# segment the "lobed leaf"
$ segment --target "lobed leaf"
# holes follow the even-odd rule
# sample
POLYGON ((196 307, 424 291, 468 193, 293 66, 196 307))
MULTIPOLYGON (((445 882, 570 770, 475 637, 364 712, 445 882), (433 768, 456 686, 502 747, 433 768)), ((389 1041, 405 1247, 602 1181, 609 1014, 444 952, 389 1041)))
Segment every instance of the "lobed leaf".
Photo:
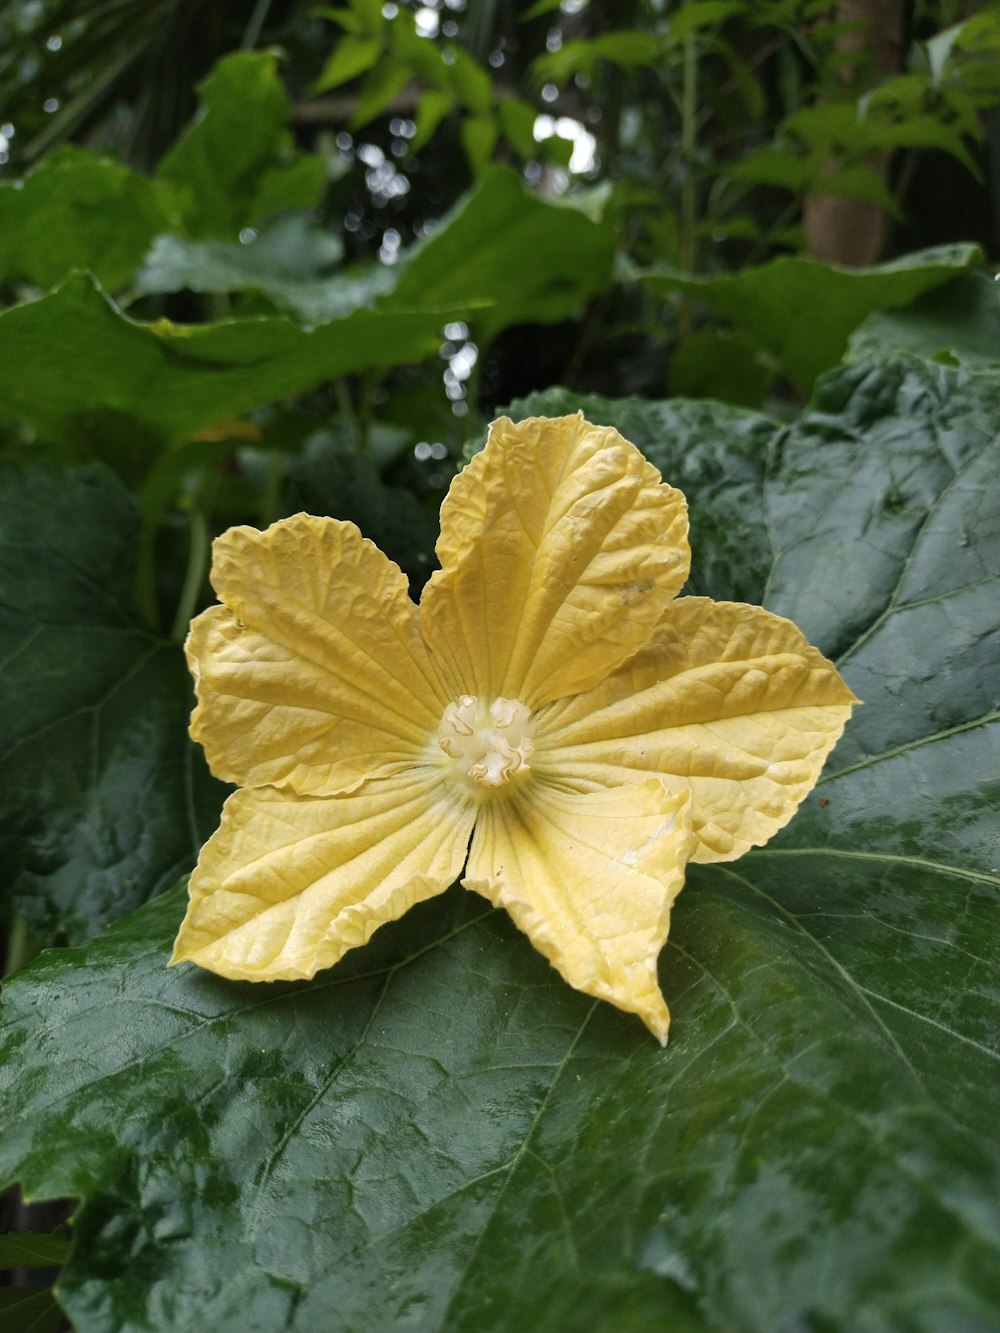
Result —
POLYGON ((637 275, 656 291, 684 291, 752 336, 760 347, 775 357, 786 374, 801 391, 809 392, 818 374, 840 362, 850 334, 872 311, 906 306, 925 293, 949 282, 980 261, 980 252, 975 245, 958 244, 922 250, 868 269, 846 269, 806 257, 783 256, 757 268, 709 277, 693 277, 670 269, 652 269, 637 275))
POLYGON ((0 854, 5 870, 2 895, 44 937, 80 940, 169 886, 194 864, 199 848, 216 823, 224 788, 209 777, 203 757, 185 734, 193 694, 180 648, 155 637, 137 614, 133 593, 139 534, 139 510, 117 480, 102 466, 57 469, 6 462, 0 466, 0 670, 7 700, 0 732, 0 854))
POLYGON ((46 438, 89 448, 118 466, 141 470, 147 458, 162 446, 286 396, 300 393, 337 376, 374 367, 418 361, 438 350, 442 323, 455 313, 447 310, 381 312, 361 309, 307 331, 283 317, 249 318, 202 325, 146 324, 129 319, 83 275, 76 276, 51 295, 0 313, 0 411, 19 416, 46 438))
MULTIPOLYGON (((628 1018, 567 988, 502 915, 459 889, 426 903, 309 985, 244 986, 164 964, 183 907, 181 890, 162 896, 84 947, 46 953, 6 987, 0 1067, 0 1179, 20 1179, 31 1196, 80 1196, 75 1249, 59 1291, 80 1333, 182 1328, 523 1330, 823 1330, 834 1333, 977 1333, 1000 1323, 998 899, 994 624, 1000 571, 990 484, 997 467, 997 378, 902 358, 834 371, 798 423, 772 431, 764 418, 706 404, 575 403, 641 441, 675 484, 707 478, 693 537, 710 551, 702 577, 717 596, 754 586, 769 550, 769 607, 798 617, 866 701, 825 781, 782 837, 732 865, 691 867, 660 967, 675 1026, 665 1053, 628 1018), (725 544, 725 468, 739 468, 748 529, 767 528, 742 568, 737 543, 725 544)), ((565 390, 533 396, 530 411, 563 412, 565 390)))

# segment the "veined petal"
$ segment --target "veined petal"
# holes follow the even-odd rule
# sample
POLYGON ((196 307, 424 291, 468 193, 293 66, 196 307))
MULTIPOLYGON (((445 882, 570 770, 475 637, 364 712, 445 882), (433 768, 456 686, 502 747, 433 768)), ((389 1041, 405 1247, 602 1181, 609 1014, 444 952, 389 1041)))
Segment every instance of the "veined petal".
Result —
POLYGON ((249 527, 232 528, 214 543, 212 579, 224 606, 211 608, 193 622, 186 648, 199 699, 190 732, 202 745, 215 775, 243 786, 278 785, 304 794, 331 795, 414 762, 432 735, 449 698, 420 635, 416 608, 408 597, 405 575, 351 524, 299 514, 261 532, 249 527))
POLYGON ((663 484, 656 469, 614 429, 590 425, 579 415, 553 419, 533 418, 516 425, 504 417, 493 424, 486 447, 455 480, 442 507, 438 554, 442 567, 430 580, 421 599, 421 626, 455 693, 521 699, 529 708, 594 685, 647 641, 665 606, 685 582, 689 565, 686 504, 681 493, 663 484))
POLYGON ((539 776, 572 791, 589 791, 662 774, 672 787, 683 785, 691 791, 693 827, 698 840, 693 861, 728 861, 763 843, 788 822, 817 779, 857 700, 831 663, 809 645, 793 623, 753 606, 683 597, 668 608, 650 643, 592 691, 555 703, 538 717, 533 767, 539 776))
POLYGON ((444 891, 461 874, 474 818, 472 802, 456 800, 452 786, 427 769, 418 778, 410 774, 374 781, 356 793, 326 798, 302 797, 268 788, 235 792, 225 803, 221 827, 206 844, 190 882, 190 904, 176 941, 171 963, 190 961, 233 980, 305 979, 338 961, 349 949, 364 944, 379 926, 402 915, 412 904, 444 891))
POLYGON ((691 838, 687 791, 668 792, 660 780, 585 795, 566 794, 536 783, 512 800, 483 804, 478 814, 464 884, 504 909, 572 986, 638 1015, 663 1044, 666 1040, 670 1016, 658 984, 656 960, 668 933, 671 904, 682 886, 691 838))

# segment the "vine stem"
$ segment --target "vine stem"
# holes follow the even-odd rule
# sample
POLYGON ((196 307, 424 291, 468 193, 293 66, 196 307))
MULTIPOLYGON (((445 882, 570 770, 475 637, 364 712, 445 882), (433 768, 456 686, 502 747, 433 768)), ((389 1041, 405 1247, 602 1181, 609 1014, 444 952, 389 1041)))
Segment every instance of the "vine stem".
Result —
POLYGON ((241 44, 241 50, 252 50, 256 45, 271 6, 272 0, 258 0, 256 4, 244 32, 241 44))
POLYGON ((3 976, 8 977, 15 973, 32 961, 41 950, 40 942, 32 934, 23 916, 15 914, 10 920, 3 976))
MULTIPOLYGON (((696 260, 697 195, 694 171, 697 129, 698 55, 695 35, 689 33, 684 40, 682 93, 681 102, 681 149, 684 168, 681 196, 681 257, 683 270, 689 274, 695 272, 696 260)), ((681 300, 679 316, 681 338, 687 338, 692 330, 693 317, 691 299, 685 295, 681 300)))
POLYGON ((184 581, 178 602, 170 636, 174 642, 184 642, 203 583, 208 562, 209 542, 208 526, 200 510, 191 510, 189 521, 189 537, 188 556, 184 581))

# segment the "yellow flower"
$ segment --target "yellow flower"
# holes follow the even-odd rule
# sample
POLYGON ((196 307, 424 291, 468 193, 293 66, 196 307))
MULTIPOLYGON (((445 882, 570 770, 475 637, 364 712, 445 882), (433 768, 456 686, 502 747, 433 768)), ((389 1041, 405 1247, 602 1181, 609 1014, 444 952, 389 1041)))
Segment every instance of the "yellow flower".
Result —
POLYGON ((232 979, 310 978, 421 900, 443 892, 456 879, 504 909, 572 986, 637 1014, 662 1042, 670 1019, 658 982, 657 962, 688 861, 730 861, 783 827, 812 786, 856 702, 836 671, 789 622, 758 608, 691 597, 675 600, 689 571, 686 503, 628 441, 577 416, 494 422, 486 447, 454 481, 441 510, 440 565, 415 608, 404 575, 350 523, 299 514, 267 529, 233 528, 215 542, 212 578, 221 603, 196 618, 186 646, 199 697, 191 728, 217 776, 238 785, 190 880, 190 903, 171 962, 191 961, 232 979))

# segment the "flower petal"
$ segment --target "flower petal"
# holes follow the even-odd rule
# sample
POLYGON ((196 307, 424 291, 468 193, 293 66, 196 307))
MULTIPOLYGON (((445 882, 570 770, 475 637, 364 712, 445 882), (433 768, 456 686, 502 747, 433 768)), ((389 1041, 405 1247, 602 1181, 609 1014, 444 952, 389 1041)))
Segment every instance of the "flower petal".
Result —
POLYGON ((686 506, 682 494, 662 484, 657 470, 614 429, 590 425, 579 415, 553 419, 533 418, 515 425, 505 417, 493 423, 486 447, 454 481, 442 508, 438 555, 442 568, 430 579, 420 604, 424 634, 457 693, 519 699, 531 707, 594 685, 647 641, 664 607, 683 585, 689 568, 686 506))
POLYGON ((474 816, 472 802, 456 803, 451 788, 436 775, 418 780, 409 775, 370 782, 360 792, 329 798, 300 797, 268 788, 234 793, 225 804, 221 827, 206 844, 190 882, 190 904, 170 962, 190 961, 229 978, 254 981, 307 978, 338 961, 349 949, 366 943, 377 927, 402 915, 412 904, 444 891, 461 874, 474 816))
POLYGON ((432 735, 449 697, 419 633, 417 611, 408 596, 405 575, 351 524, 299 514, 261 532, 249 527, 232 528, 214 543, 212 581, 225 606, 212 608, 194 621, 186 647, 200 702, 192 718, 191 735, 202 744, 215 775, 243 786, 284 785, 302 794, 331 795, 414 762, 432 735))
POLYGON ((794 624, 754 606, 684 597, 668 608, 651 642, 592 691, 557 703, 538 718, 533 769, 541 776, 572 791, 589 791, 660 775, 691 790, 693 825, 698 842, 693 861, 727 861, 764 842, 788 822, 817 779, 857 700, 831 663, 809 645, 794 624))
POLYGON ((691 837, 687 792, 668 792, 660 780, 585 795, 566 794, 535 783, 511 800, 484 804, 479 811, 464 883, 504 909, 572 986, 638 1015, 660 1041, 665 1044, 670 1018, 657 979, 657 957, 668 934, 671 904, 682 886, 691 837))

